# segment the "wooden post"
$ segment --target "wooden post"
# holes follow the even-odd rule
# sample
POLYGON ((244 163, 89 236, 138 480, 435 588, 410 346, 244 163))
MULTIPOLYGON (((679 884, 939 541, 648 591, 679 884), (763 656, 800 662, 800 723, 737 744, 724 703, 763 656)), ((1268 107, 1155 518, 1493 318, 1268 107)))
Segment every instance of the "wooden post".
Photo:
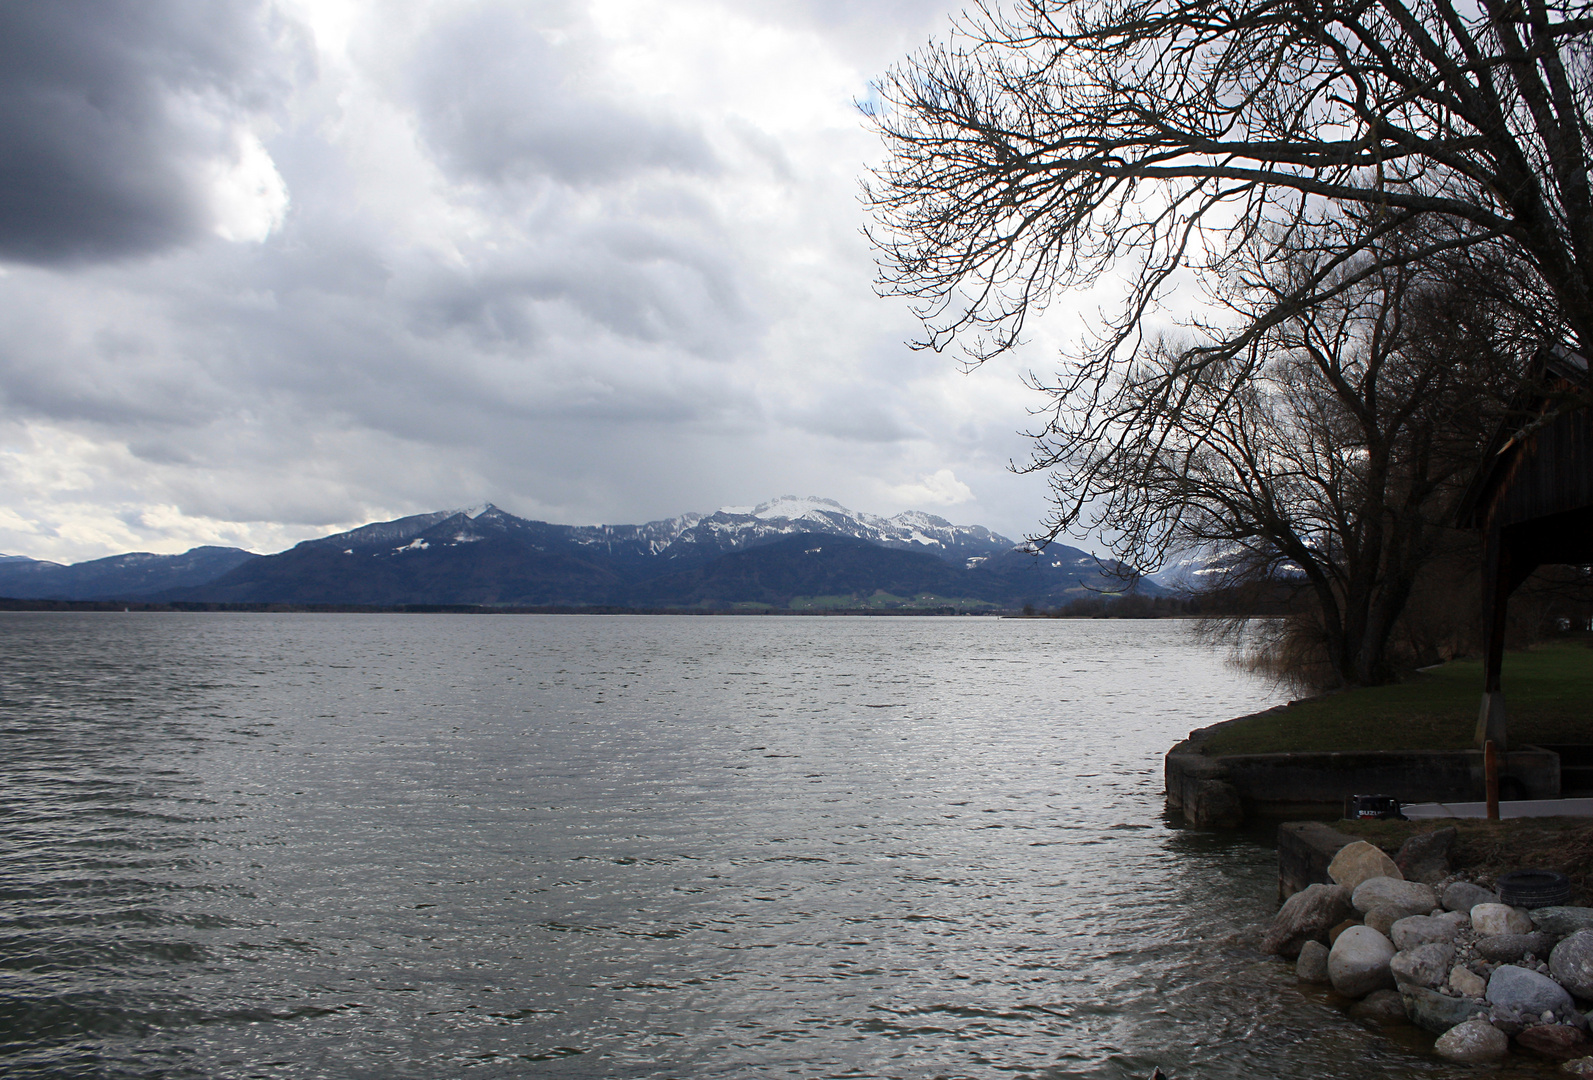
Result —
POLYGON ((1500 821, 1499 795, 1498 754, 1497 747, 1491 739, 1485 742, 1484 752, 1485 793, 1487 808, 1487 820, 1500 821))
POLYGON ((1483 609, 1484 690, 1475 733, 1476 745, 1481 748, 1491 741, 1507 749, 1506 712, 1501 682, 1502 662, 1508 601, 1512 588, 1510 557, 1501 529, 1488 528, 1484 542, 1482 595, 1483 609))

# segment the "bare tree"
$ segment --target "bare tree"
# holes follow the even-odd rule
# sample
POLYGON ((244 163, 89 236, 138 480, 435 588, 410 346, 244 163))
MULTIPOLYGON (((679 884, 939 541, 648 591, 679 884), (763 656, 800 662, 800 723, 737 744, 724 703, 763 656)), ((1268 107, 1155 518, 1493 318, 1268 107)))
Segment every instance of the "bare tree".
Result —
POLYGON ((1201 548, 1223 552, 1232 567, 1258 577, 1294 577, 1311 596, 1309 625, 1333 683, 1370 684, 1390 678, 1389 639, 1419 576, 1452 536, 1453 510, 1523 366, 1525 357, 1498 340, 1508 318, 1487 301, 1487 291, 1375 248, 1322 276, 1320 252, 1298 253, 1282 262, 1254 261, 1246 276, 1253 309, 1265 310, 1311 277, 1334 286, 1321 300, 1271 324, 1255 337, 1254 360, 1207 354, 1199 345, 1160 344, 1123 370, 1104 438, 1059 416, 1040 435, 1034 467, 1049 470, 1058 505, 1066 508, 1083 495, 1119 558, 1134 565, 1156 563, 1168 549, 1201 548))
POLYGON ((1126 562, 1150 570, 1176 544, 1241 545, 1260 560, 1297 566, 1316 594, 1333 667, 1343 681, 1376 681, 1386 673, 1386 641, 1448 501, 1479 453, 1481 420, 1507 398, 1534 346, 1563 341, 1593 356, 1593 191, 1588 150, 1593 99, 1593 0, 1555 5, 1528 0, 1166 0, 979 0, 946 41, 914 54, 882 81, 871 116, 890 153, 866 187, 883 293, 911 298, 925 329, 921 348, 960 347, 972 365, 1015 346, 1029 318, 1064 290, 1093 284, 1109 270, 1127 278, 1127 297, 1049 379, 1031 380, 1049 399, 1030 469, 1050 470, 1055 509, 1039 539, 1099 526, 1126 562), (1147 334, 1150 313, 1191 274, 1206 292, 1206 310, 1177 349, 1147 334))
MULTIPOLYGON (((911 57, 883 80, 872 115, 890 153, 866 188, 885 293, 912 297, 926 332, 919 345, 939 350, 957 341, 974 364, 1015 345, 1027 318, 1063 289, 1091 284, 1108 268, 1127 272, 1129 297, 1047 388, 1061 409, 1114 411, 1121 366, 1142 349, 1145 318, 1178 272, 1193 269, 1220 299, 1239 253, 1267 243, 1324 256, 1271 302, 1210 336, 1187 361, 1221 363, 1229 380, 1243 380, 1261 360, 1256 344, 1272 326, 1392 265, 1456 257, 1509 262, 1521 275, 1512 287, 1543 341, 1571 338, 1586 355, 1593 346, 1593 188, 1589 181, 1589 104, 1593 97, 1593 4, 1487 0, 1463 8, 1443 0, 1014 0, 1004 9, 982 0, 946 40, 911 57), (1387 243, 1402 232, 1420 243, 1387 243)), ((1069 525, 1083 508, 1075 503, 1060 518, 1069 525)))

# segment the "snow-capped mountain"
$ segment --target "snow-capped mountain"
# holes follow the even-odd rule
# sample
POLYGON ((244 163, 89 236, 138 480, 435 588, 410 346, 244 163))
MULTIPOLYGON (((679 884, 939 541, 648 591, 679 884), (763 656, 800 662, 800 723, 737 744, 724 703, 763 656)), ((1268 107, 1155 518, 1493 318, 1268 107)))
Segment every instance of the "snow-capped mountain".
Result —
MULTIPOLYGON (((374 523, 302 543, 276 555, 253 557, 243 553, 205 578, 175 580, 158 598, 196 602, 374 605, 456 605, 700 609, 803 606, 1001 610, 1027 605, 1052 606, 1088 591, 1121 591, 1125 586, 1086 552, 1056 544, 1039 553, 979 526, 961 526, 919 511, 888 518, 854 512, 829 499, 788 497, 751 507, 729 507, 634 525, 572 526, 522 519, 490 504, 374 523)), ((186 558, 137 555, 98 561, 131 574, 140 560, 175 560, 168 573, 186 558)), ((136 582, 140 597, 154 599, 147 577, 136 582)), ((27 563, 83 576, 79 568, 27 563)), ((96 599, 118 595, 96 582, 96 599)), ((39 597, 53 594, 31 591, 9 595, 39 597)), ((17 579, 38 573, 19 566, 17 579)))
POLYGON ((942 518, 915 510, 889 518, 851 511, 836 501, 824 498, 787 496, 751 507, 724 507, 711 514, 692 514, 640 526, 654 542, 654 552, 670 559, 697 558, 738 550, 784 536, 806 533, 848 536, 898 550, 923 551, 961 566, 1018 547, 1014 542, 981 526, 957 526, 942 518))
POLYGON ((1148 575, 1146 579, 1166 589, 1180 591, 1201 588, 1215 574, 1225 574, 1227 567, 1227 560, 1224 556, 1206 553, 1177 556, 1166 560, 1156 573, 1148 575))
MULTIPOLYGON (((1243 549, 1235 547, 1223 550, 1187 552, 1167 560, 1157 574, 1147 575, 1145 580, 1173 592, 1189 592, 1222 587, 1233 583, 1235 572, 1244 571, 1247 555, 1243 549)), ((1287 581, 1302 578, 1303 574, 1294 562, 1285 561, 1271 565, 1267 573, 1276 580, 1287 581)), ((1254 572, 1246 571, 1239 574, 1241 579, 1254 577, 1254 572)))

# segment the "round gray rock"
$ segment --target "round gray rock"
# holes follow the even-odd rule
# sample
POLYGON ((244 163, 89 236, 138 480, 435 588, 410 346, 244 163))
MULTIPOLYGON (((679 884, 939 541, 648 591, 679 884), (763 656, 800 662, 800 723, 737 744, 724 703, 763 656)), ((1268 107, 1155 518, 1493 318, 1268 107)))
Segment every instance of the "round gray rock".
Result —
POLYGON ((1488 1010, 1486 1006, 1474 1000, 1447 996, 1433 990, 1412 986, 1401 987, 1401 993, 1407 1015, 1416 1026, 1435 1034, 1441 1034, 1460 1023, 1477 1016, 1486 1014, 1488 1010))
POLYGON ((1530 916, 1535 927, 1540 930, 1558 937, 1566 937, 1580 930, 1593 929, 1593 908, 1560 906, 1539 908, 1531 911, 1530 916))
POLYGON ((1390 941, 1376 930, 1363 925, 1350 927, 1340 934, 1329 953, 1329 977, 1334 989, 1345 996, 1360 998, 1378 989, 1393 989, 1395 984, 1390 965, 1396 951, 1390 941))
MULTIPOLYGON (((1449 943, 1454 941, 1460 928, 1460 922, 1453 913, 1438 917, 1423 915, 1408 916, 1393 923, 1387 934, 1397 949, 1405 950, 1429 943, 1449 943)), ((1372 924, 1368 913, 1368 925, 1372 924)))
POLYGON ((1455 1026, 1440 1036, 1434 1046, 1434 1051, 1446 1059, 1463 1063, 1486 1063, 1500 1060, 1508 1054, 1508 1037, 1483 1019, 1473 1019, 1455 1026))
POLYGON ((1388 937, 1391 933, 1392 926, 1399 921, 1410 916, 1406 909, 1399 907, 1387 905, 1378 905, 1365 913, 1362 920, 1364 924, 1373 928, 1388 937))
POLYGON ((1352 904, 1357 911, 1365 913, 1380 905, 1403 909, 1407 915, 1426 914, 1439 906, 1437 896, 1431 886, 1384 876, 1369 878, 1356 886, 1352 894, 1352 904))
POLYGON ((1554 947, 1549 958, 1550 970, 1554 977, 1575 996, 1586 999, 1593 999, 1593 930, 1585 929, 1571 934, 1554 947))
POLYGON ((1390 970, 1397 984, 1403 986, 1408 984, 1426 987, 1437 987, 1445 983, 1454 960, 1455 952, 1453 946, 1437 943, 1430 943, 1397 952, 1390 962, 1390 970))
POLYGON ((1495 970, 1488 982, 1486 998, 1492 1004, 1536 1015, 1548 1010, 1560 1016, 1575 1007, 1572 998, 1562 986, 1550 977, 1518 966, 1504 965, 1495 970))
POLYGON ((1530 933, 1533 928, 1532 920, 1525 910, 1498 903, 1483 903, 1473 907, 1470 912, 1473 931, 1480 936, 1530 933))
POLYGON ((1301 981, 1318 984, 1326 984, 1330 982, 1328 965, 1329 951, 1327 946, 1315 940, 1307 940, 1302 946, 1296 964, 1296 974, 1301 981))
POLYGON ((1262 951, 1287 957, 1297 957, 1303 943, 1308 940, 1326 941, 1329 930, 1352 915, 1349 889, 1342 885, 1313 884, 1289 897, 1275 916, 1262 941, 1262 951))
POLYGON ((1554 943, 1554 939, 1546 934, 1540 932, 1523 934, 1502 934, 1476 938, 1474 947, 1478 956, 1493 963, 1509 963, 1519 960, 1529 953, 1539 957, 1547 956, 1554 943))
POLYGON ((1473 906, 1483 903, 1498 903, 1499 897, 1496 893, 1469 882, 1457 881, 1444 888, 1442 896, 1442 906, 1450 911, 1469 912, 1473 906))
POLYGON ((1434 883, 1450 874, 1452 851, 1458 836, 1456 827, 1449 826, 1409 837, 1394 857, 1394 862, 1406 880, 1434 883))

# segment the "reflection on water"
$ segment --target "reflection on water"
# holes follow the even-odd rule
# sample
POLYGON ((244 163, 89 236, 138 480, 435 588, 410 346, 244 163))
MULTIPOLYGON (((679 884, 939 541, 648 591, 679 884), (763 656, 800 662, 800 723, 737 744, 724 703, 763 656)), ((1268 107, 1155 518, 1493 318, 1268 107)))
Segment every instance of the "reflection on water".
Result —
POLYGON ((1160 753, 1189 729, 1268 703, 1268 692, 1189 643, 1180 624, 930 619, 660 618, 0 614, 0 719, 6 799, 0 811, 0 1060, 8 1077, 929 1076, 1144 1077, 1156 1063, 1174 1077, 1469 1076, 1424 1054, 1424 1038, 1369 1031, 1249 946, 1243 932, 1272 912, 1274 855, 1255 839, 1174 829, 1161 815, 1160 753))

